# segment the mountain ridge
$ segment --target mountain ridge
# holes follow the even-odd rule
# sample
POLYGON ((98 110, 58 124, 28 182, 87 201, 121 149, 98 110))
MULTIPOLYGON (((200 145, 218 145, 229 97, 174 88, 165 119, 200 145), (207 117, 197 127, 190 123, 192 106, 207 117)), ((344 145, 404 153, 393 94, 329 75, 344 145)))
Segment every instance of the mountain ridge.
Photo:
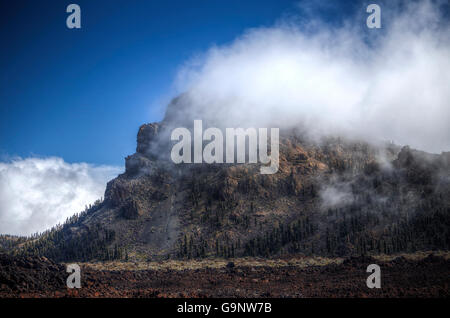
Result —
POLYGON ((64 224, 16 248, 15 252, 48 257, 58 261, 120 259, 148 260, 170 258, 261 256, 267 257, 298 253, 309 255, 344 256, 440 249, 448 250, 450 243, 450 153, 432 154, 392 144, 374 145, 366 142, 335 137, 310 138, 298 130, 293 129, 280 131, 280 148, 279 171, 273 175, 259 175, 259 164, 175 164, 170 161, 170 130, 178 125, 189 122, 192 117, 179 115, 185 112, 182 97, 172 100, 161 123, 144 124, 138 130, 136 153, 125 158, 125 172, 108 183, 103 201, 99 201, 82 213, 71 218, 64 224))

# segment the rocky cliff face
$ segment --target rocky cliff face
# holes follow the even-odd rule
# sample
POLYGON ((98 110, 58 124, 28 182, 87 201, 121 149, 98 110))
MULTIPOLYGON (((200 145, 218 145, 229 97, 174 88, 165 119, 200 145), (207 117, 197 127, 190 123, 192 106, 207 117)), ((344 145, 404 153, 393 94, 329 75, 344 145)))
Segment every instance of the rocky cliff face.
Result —
MULTIPOLYGON (((280 170, 274 175, 260 175, 258 164, 175 164, 170 161, 170 128, 180 124, 182 109, 178 98, 169 106, 165 119, 161 123, 143 124, 138 131, 136 153, 125 158, 126 172, 108 183, 104 201, 65 226, 52 242, 52 248, 35 247, 39 254, 60 259, 79 259, 77 252, 67 254, 68 246, 77 249, 84 248, 82 242, 93 229, 104 229, 109 234, 93 240, 101 240, 95 246, 124 251, 130 259, 152 259, 164 257, 189 257, 258 255, 263 256, 298 253, 342 256, 369 253, 390 253, 435 248, 447 249, 450 245, 450 185, 449 153, 434 155, 394 145, 374 146, 364 142, 332 137, 314 141, 294 131, 283 131, 280 137, 280 170)), ((89 259, 99 259, 101 253, 92 252, 82 257, 89 259)), ((123 257, 124 253, 113 254, 123 257)))

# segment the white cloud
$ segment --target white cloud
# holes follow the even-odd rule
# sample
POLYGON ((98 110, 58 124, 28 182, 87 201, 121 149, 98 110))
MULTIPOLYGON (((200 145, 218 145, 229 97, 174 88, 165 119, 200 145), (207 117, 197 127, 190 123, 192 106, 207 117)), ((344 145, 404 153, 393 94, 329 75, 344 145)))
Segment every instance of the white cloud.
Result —
POLYGON ((322 200, 323 207, 328 208, 334 208, 344 206, 349 204, 353 202, 353 198, 349 184, 342 183, 334 185, 327 186, 319 192, 322 200))
POLYGON ((122 172, 121 168, 110 166, 97 166, 84 163, 66 163, 63 159, 55 157, 39 158, 15 159, 9 162, 0 162, 0 233, 4 234, 27 235, 45 230, 63 221, 69 216, 84 210, 85 206, 92 203, 103 196, 107 181, 113 178, 122 172))
POLYGON ((229 45, 212 48, 202 56, 197 57, 183 66, 179 73, 175 86, 181 91, 187 91, 191 106, 190 113, 197 117, 231 127, 257 126, 262 127, 291 127, 303 123, 310 132, 347 134, 372 140, 393 140, 399 144, 406 144, 428 151, 437 152, 450 150, 450 29, 439 11, 439 6, 429 1, 420 1, 403 7, 401 11, 389 11, 389 6, 383 6, 384 29, 364 32, 358 27, 367 15, 363 9, 360 17, 354 17, 338 28, 316 21, 302 25, 284 21, 273 27, 252 29, 229 45))

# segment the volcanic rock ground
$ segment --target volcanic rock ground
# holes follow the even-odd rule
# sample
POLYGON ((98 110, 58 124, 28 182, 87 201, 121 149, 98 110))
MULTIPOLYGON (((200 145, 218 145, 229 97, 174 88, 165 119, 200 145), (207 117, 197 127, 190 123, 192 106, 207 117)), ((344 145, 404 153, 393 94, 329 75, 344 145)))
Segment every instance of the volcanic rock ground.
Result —
POLYGON ((170 267, 150 270, 123 270, 124 265, 116 270, 104 270, 88 265, 82 265, 82 289, 66 289, 65 284, 66 274, 64 265, 55 263, 44 258, 16 257, 0 254, 0 297, 161 297, 304 297, 450 297, 450 260, 446 257, 431 255, 421 259, 412 259, 400 257, 385 262, 369 257, 348 258, 338 262, 332 262, 327 265, 300 266, 294 262, 288 262, 283 265, 266 262, 258 266, 243 265, 236 260, 235 266, 231 261, 225 266, 175 269, 170 267), (382 289, 369 289, 366 285, 367 276, 366 269, 371 262, 380 265, 382 274, 382 289))

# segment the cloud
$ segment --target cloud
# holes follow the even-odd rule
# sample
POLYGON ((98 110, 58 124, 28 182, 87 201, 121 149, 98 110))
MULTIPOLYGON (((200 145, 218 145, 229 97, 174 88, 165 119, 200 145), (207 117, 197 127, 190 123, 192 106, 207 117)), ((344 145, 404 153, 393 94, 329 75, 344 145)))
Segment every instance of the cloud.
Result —
POLYGON ((181 67, 174 85, 181 92, 187 92, 186 98, 191 116, 206 120, 213 124, 231 127, 297 127, 301 125, 313 135, 333 134, 337 133, 373 141, 393 140, 394 142, 433 152, 450 151, 450 88, 450 28, 442 14, 439 3, 428 1, 417 1, 401 6, 387 4, 382 6, 382 21, 383 29, 377 30, 361 27, 361 21, 365 21, 367 13, 362 9, 357 16, 337 25, 318 20, 298 23, 299 19, 282 20, 272 27, 251 29, 228 45, 211 48, 201 56, 197 56, 181 67))
POLYGON ((25 235, 43 231, 63 221, 69 216, 84 210, 85 206, 92 203, 103 196, 107 182, 121 172, 121 168, 110 166, 97 166, 84 163, 66 163, 63 159, 55 157, 37 158, 15 159, 9 162, 0 162, 0 233, 4 234, 25 235))
POLYGON ((351 204, 354 201, 349 184, 341 183, 341 184, 326 186, 320 191, 320 195, 322 202, 323 207, 328 208, 333 208, 340 207, 351 204))

